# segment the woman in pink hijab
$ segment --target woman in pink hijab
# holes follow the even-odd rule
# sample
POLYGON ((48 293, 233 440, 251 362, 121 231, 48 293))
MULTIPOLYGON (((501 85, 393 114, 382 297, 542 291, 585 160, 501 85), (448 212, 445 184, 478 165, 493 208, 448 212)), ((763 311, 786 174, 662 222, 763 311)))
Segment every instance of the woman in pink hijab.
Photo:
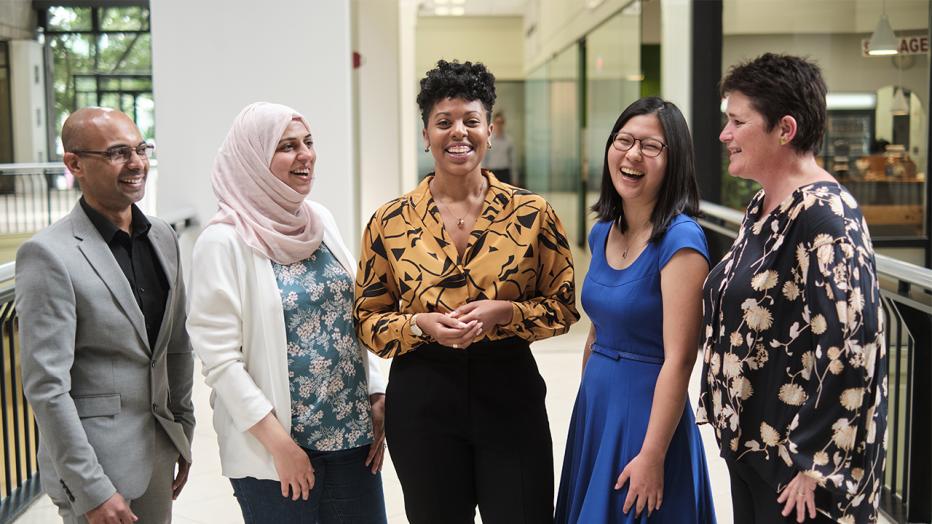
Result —
POLYGON ((248 105, 237 117, 215 159, 211 180, 220 208, 195 244, 190 291, 191 300, 187 326, 195 352, 202 361, 207 384, 212 388, 213 423, 218 436, 223 474, 230 479, 246 523, 323 522, 386 522, 380 474, 384 450, 383 416, 385 383, 374 357, 356 341, 352 315, 355 261, 343 241, 331 213, 318 203, 307 200, 315 175, 316 154, 308 122, 291 107, 261 102, 248 105))

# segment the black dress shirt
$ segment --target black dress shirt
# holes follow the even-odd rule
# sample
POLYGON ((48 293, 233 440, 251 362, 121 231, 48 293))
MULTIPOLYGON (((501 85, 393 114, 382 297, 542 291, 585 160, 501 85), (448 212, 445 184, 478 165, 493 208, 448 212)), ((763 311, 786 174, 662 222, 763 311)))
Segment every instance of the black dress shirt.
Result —
POLYGON ((128 281, 135 297, 137 304, 144 315, 149 346, 154 349, 164 314, 169 287, 168 281, 163 268, 148 237, 151 224, 143 213, 136 205, 132 205, 131 235, 121 230, 100 213, 92 208, 82 197, 80 203, 85 213, 108 245, 114 257, 128 281))

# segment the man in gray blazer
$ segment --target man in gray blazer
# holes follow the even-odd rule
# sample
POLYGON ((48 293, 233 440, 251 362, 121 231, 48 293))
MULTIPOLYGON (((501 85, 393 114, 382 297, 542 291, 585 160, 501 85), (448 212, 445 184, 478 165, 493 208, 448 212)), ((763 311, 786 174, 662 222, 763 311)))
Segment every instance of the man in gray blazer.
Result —
POLYGON ((80 183, 83 196, 70 214, 33 237, 18 250, 16 265, 16 307, 19 317, 24 391, 36 414, 40 434, 39 467, 42 486, 58 507, 64 521, 98 523, 171 522, 171 505, 187 479, 194 422, 192 401, 193 361, 186 326, 185 296, 176 237, 168 224, 154 217, 147 218, 134 204, 144 196, 150 150, 133 121, 124 113, 100 108, 85 108, 72 113, 63 126, 64 163, 80 183))

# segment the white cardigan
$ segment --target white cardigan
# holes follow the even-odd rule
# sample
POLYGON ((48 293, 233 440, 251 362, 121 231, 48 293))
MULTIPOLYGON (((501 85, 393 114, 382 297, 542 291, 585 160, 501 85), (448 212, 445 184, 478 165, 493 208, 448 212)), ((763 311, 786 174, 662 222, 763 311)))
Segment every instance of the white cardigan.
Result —
MULTIPOLYGON (((289 434, 291 426, 291 400, 289 387, 284 313, 275 276, 269 259, 257 253, 244 243, 229 224, 213 224, 204 229, 197 240, 194 250, 189 292, 190 301, 187 325, 194 351, 203 363, 203 374, 212 390, 213 423, 218 436, 223 476, 231 478, 249 477, 278 480, 272 456, 248 430, 271 411, 289 434)), ((357 264, 343 242, 331 213, 319 203, 310 203, 324 224, 324 242, 354 279, 357 264)), ((384 393, 386 384, 377 364, 379 359, 359 344, 361 356, 367 362, 368 393, 384 393)))

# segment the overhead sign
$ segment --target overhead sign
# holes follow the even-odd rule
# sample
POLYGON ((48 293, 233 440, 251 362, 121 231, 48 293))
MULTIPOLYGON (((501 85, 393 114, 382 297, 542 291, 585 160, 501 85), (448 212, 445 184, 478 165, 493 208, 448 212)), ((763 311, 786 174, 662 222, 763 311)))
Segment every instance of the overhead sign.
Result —
MULTIPOLYGON (((898 37, 898 54, 903 55, 929 54, 929 39, 928 35, 917 35, 915 36, 908 36, 898 37)), ((861 40, 862 48, 862 56, 868 57, 869 46, 870 38, 861 40)))

